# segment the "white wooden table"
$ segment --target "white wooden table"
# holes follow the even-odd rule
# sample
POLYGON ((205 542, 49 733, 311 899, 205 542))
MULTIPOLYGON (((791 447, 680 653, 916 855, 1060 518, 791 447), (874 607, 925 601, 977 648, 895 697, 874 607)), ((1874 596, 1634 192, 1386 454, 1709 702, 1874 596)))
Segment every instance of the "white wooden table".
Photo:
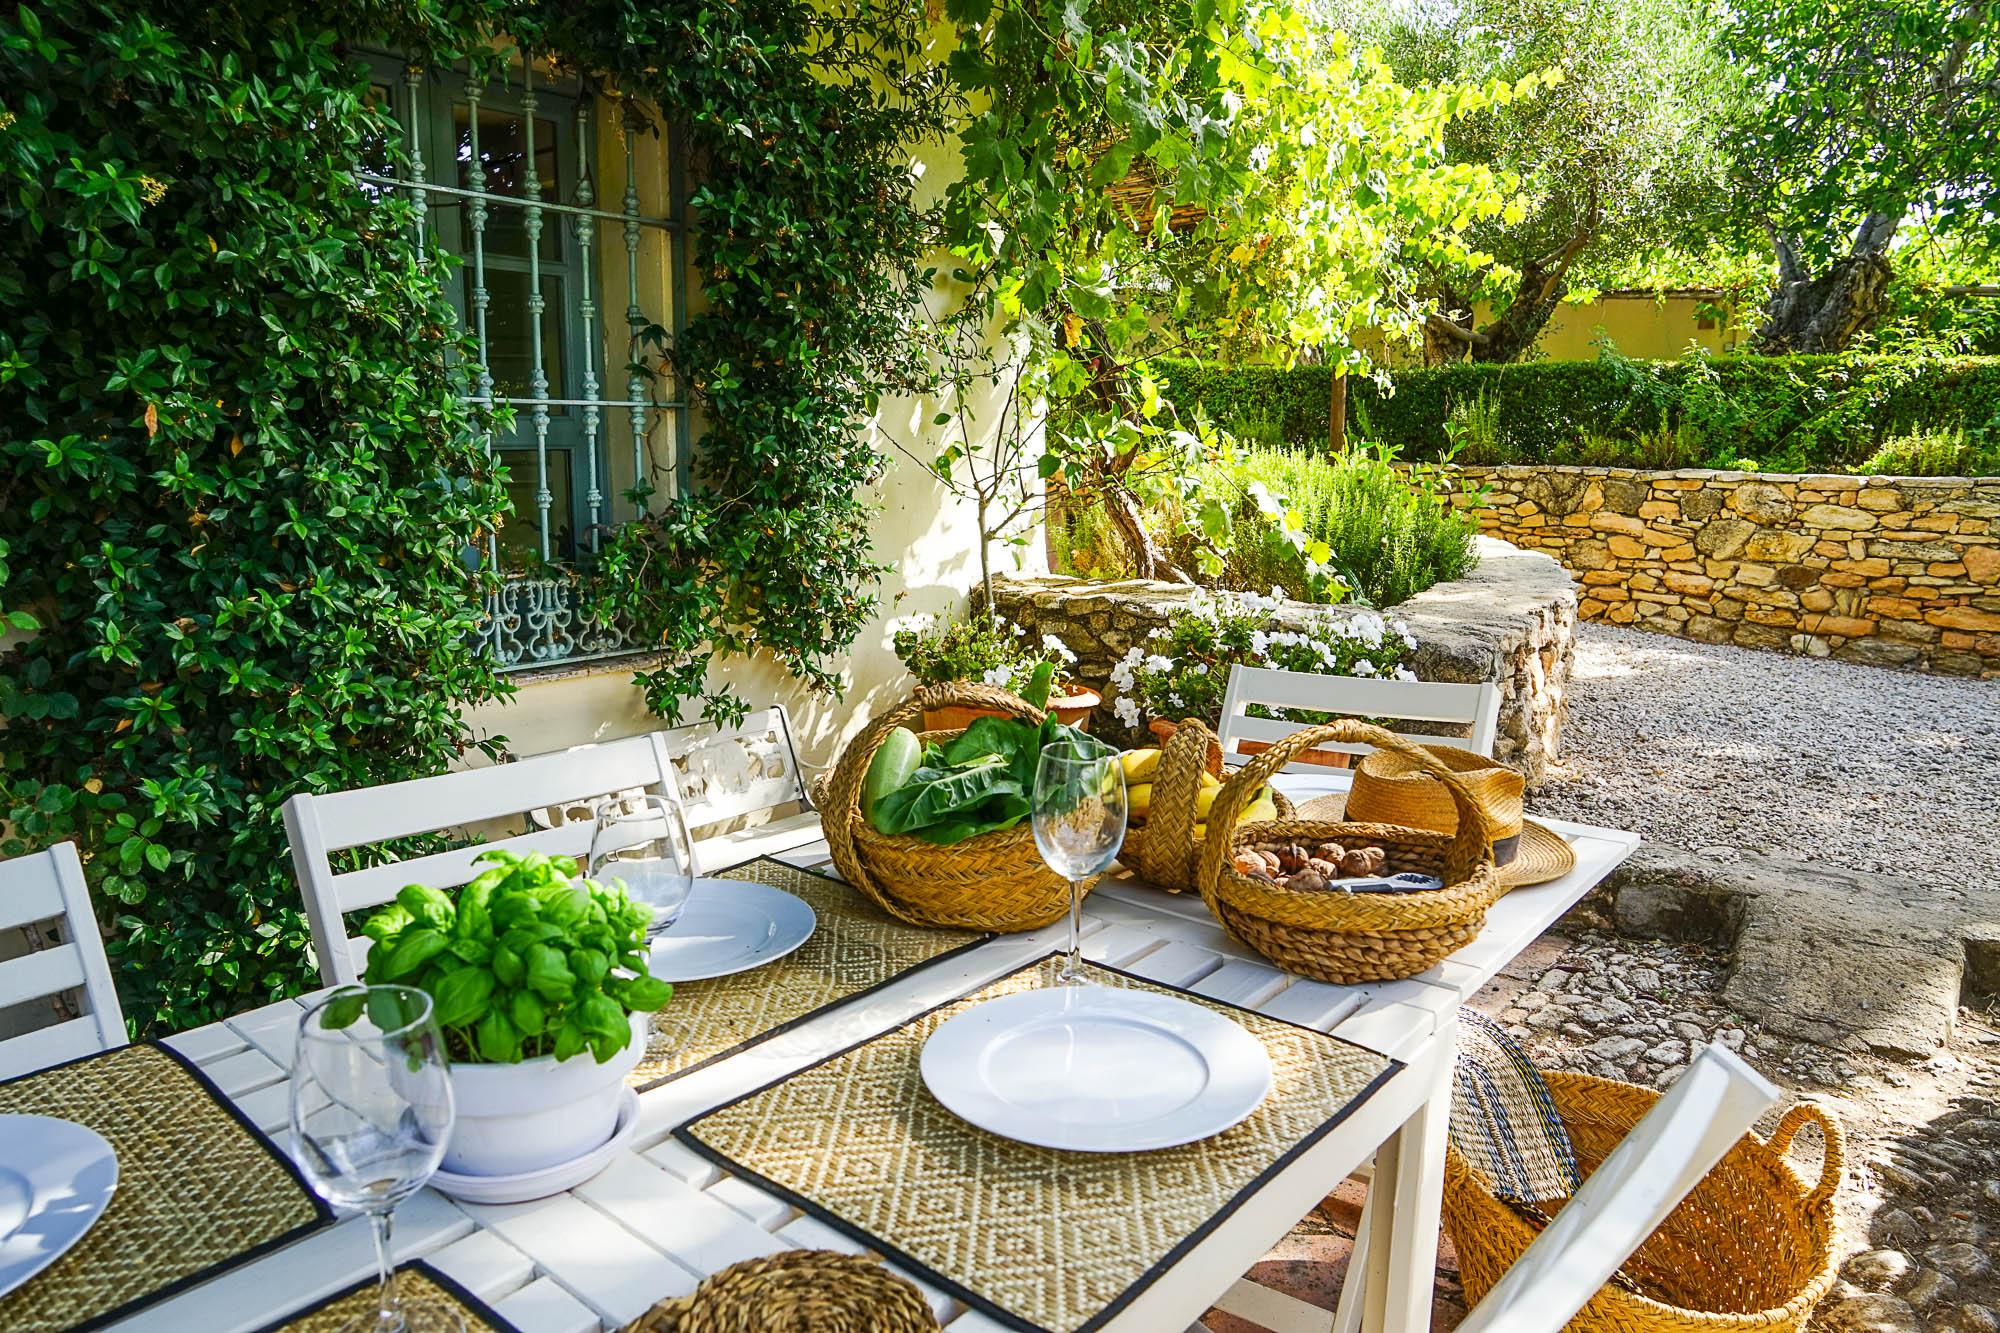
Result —
MULTIPOLYGON (((1374 1157, 1374 1192, 1363 1313, 1364 1328, 1414 1333, 1429 1327, 1457 1008, 1635 848, 1637 835, 1545 820, 1573 841, 1579 866, 1561 881, 1511 892, 1492 909, 1481 937, 1428 974, 1394 983, 1340 988, 1289 976, 1227 938, 1194 894, 1170 895, 1132 881, 1107 881, 1086 901, 1085 952, 1094 960, 1344 1037, 1406 1062, 1407 1069, 1271 1181, 1105 1327, 1108 1333, 1185 1329, 1345 1176, 1374 1157)), ((641 1095, 641 1125, 632 1146, 596 1177, 566 1193, 516 1206, 473 1206, 424 1189, 398 1210, 394 1235, 400 1259, 426 1258, 527 1333, 586 1333, 619 1328, 662 1297, 690 1293, 700 1278, 747 1257, 800 1247, 860 1252, 863 1247, 763 1190, 723 1173, 669 1137, 684 1121, 1064 946, 1066 925, 999 939, 925 969, 749 1050, 641 1095)), ((256 1328, 315 1303, 374 1271, 366 1219, 353 1217, 116 1324, 121 1333, 225 1333, 256 1328)), ((289 1148, 287 1077, 301 1001, 287 1001, 178 1035, 169 1042, 197 1063, 255 1124, 289 1148)), ((1001 1324, 920 1282, 950 1333, 998 1333, 1001 1324)), ((822 842, 783 855, 795 865, 824 864, 822 842)))

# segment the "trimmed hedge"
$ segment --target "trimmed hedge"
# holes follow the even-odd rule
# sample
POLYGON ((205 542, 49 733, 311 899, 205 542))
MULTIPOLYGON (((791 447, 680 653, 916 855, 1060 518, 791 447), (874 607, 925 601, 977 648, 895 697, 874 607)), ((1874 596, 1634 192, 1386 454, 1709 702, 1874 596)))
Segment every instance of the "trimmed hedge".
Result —
MULTIPOLYGON (((1367 378, 1350 382, 1349 432, 1392 447, 1405 459, 1438 459, 1449 441, 1444 427, 1455 408, 1486 401, 1497 443, 1459 461, 1742 467, 1773 471, 1847 471, 1863 465, 1886 437, 1926 431, 1964 431, 1985 473, 2000 470, 2000 358, 1849 356, 1727 357, 1698 362, 1639 362, 1613 356, 1587 361, 1544 361, 1509 365, 1467 364, 1393 372, 1393 394, 1367 378), (1702 428, 1684 433, 1694 457, 1661 458, 1658 434, 1697 414, 1702 428)), ((1154 362, 1166 396, 1184 411, 1200 404, 1218 423, 1273 443, 1318 447, 1327 441, 1330 370, 1326 367, 1222 366, 1186 361, 1154 362)))

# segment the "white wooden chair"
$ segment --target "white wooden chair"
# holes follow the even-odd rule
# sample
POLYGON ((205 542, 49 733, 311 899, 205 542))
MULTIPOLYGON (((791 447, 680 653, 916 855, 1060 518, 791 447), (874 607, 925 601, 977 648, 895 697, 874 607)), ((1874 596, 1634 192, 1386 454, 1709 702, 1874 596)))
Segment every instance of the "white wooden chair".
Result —
MULTIPOLYGON (((345 915, 381 906, 408 882, 452 889, 474 877, 476 856, 493 847, 586 858, 593 827, 590 804, 605 795, 638 790, 676 792, 692 829, 711 827, 807 799, 783 708, 755 712, 736 728, 698 724, 494 765, 344 792, 293 796, 283 810, 296 875, 303 894, 322 977, 329 985, 357 981, 368 941, 347 936, 345 915), (519 820, 527 831, 444 852, 338 873, 331 866, 332 853, 423 833, 466 829, 501 820, 519 820)), ((818 816, 808 807, 793 815, 698 841, 700 867, 708 872, 804 844, 820 836, 818 816)))
POLYGON ((0 929, 11 929, 53 919, 58 922, 64 943, 0 962, 0 1008, 81 990, 89 1012, 0 1041, 0 1080, 127 1043, 127 1032, 76 845, 65 842, 31 855, 0 862, 0 929))
MULTIPOLYGON (((1460 1333, 1554 1333, 1563 1327, 1770 1107, 1779 1100, 1779 1090, 1728 1048, 1709 1044, 1586 1181, 1459 1326, 1460 1333)), ((1360 1325, 1367 1279, 1385 1276, 1371 1272, 1359 1239, 1369 1230, 1366 1214, 1335 1313, 1241 1280, 1217 1307, 1277 1333, 1349 1333, 1360 1325)))
MULTIPOLYGON (((1257 705, 1288 710, 1305 710, 1393 720, 1456 725, 1469 729, 1465 738, 1403 733, 1420 742, 1444 741, 1489 756, 1493 753, 1500 700, 1498 685, 1489 682, 1467 684, 1334 676, 1238 666, 1232 667, 1218 727, 1226 764, 1234 766, 1247 759, 1240 742, 1277 742, 1305 728, 1306 723, 1249 716, 1248 708, 1257 705)), ((1366 754, 1371 747, 1362 744, 1328 743, 1312 751, 1366 754)), ((1283 772, 1325 774, 1328 768, 1298 759, 1287 765, 1283 772)))

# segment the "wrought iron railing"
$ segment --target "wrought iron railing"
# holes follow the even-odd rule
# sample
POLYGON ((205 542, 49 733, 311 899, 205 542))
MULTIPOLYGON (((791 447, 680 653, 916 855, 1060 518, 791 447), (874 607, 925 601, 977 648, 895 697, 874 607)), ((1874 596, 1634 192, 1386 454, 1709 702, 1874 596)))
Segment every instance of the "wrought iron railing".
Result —
MULTIPOLYGON (((594 135, 601 95, 583 89, 575 96, 571 199, 546 198, 541 163, 537 141, 541 101, 531 60, 519 70, 519 83, 434 74, 411 64, 403 67, 401 95, 391 98, 406 137, 402 160, 383 171, 359 171, 368 187, 404 193, 416 201, 419 237, 462 252, 467 274, 462 311, 479 350, 468 400, 515 409, 509 442, 488 438, 488 453, 533 454, 533 502, 534 549, 504 548, 499 535, 489 536, 485 556, 494 568, 533 566, 534 574, 510 576, 490 599, 482 632, 504 669, 524 669, 609 657, 635 649, 625 629, 594 614, 585 580, 572 570, 588 566, 612 525, 644 516, 648 491, 670 493, 678 484, 689 409, 664 365, 665 396, 652 396, 653 380, 639 369, 644 331, 661 324, 642 303, 643 240, 648 232, 664 234, 672 329, 683 327, 685 252, 679 156, 665 142, 668 216, 647 215, 642 209, 638 145, 647 124, 629 101, 622 105, 624 189, 617 212, 599 206, 594 135), (525 244, 526 290, 521 304, 528 366, 526 392, 505 393, 494 377, 488 238, 497 209, 518 209, 525 244), (618 231, 625 254, 627 370, 623 397, 609 397, 611 320, 601 318, 599 283, 609 282, 599 228, 618 231), (569 310, 557 312, 562 383, 552 383, 547 359, 544 232, 557 226, 560 277, 574 297, 569 310), (519 150, 502 160, 481 154, 482 108, 499 99, 518 121, 519 150), (437 145, 440 100, 446 124, 462 109, 465 125, 455 136, 455 161, 438 167, 465 174, 466 183, 434 180, 425 160, 426 140, 437 145), (561 481, 569 512, 559 515, 551 470, 551 430, 559 412, 565 437, 558 449, 571 463, 561 481), (612 467, 613 422, 622 414, 632 450, 629 479, 612 467), (434 224, 435 211, 463 208, 463 236, 447 239, 434 224), (518 182, 518 194, 489 189, 489 162, 518 182)), ((518 274, 518 255, 500 261, 518 274)))

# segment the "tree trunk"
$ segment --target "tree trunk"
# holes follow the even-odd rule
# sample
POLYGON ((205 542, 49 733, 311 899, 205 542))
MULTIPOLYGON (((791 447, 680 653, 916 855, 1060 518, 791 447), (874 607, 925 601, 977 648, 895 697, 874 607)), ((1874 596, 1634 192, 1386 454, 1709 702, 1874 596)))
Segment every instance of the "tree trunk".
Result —
POLYGON ((1336 368, 1331 384, 1329 423, 1329 441, 1331 450, 1335 455, 1343 452, 1346 446, 1346 426, 1348 387, 1348 377, 1336 368))
POLYGON ((1900 221, 1900 214, 1873 214, 1859 226, 1849 255, 1838 260, 1820 274, 1807 274, 1786 238, 1776 239, 1781 274, 1778 285, 1764 307, 1763 318, 1751 341, 1755 352, 1766 355, 1844 352, 1886 306, 1888 289, 1894 273, 1886 252, 1900 221))
POLYGON ((1530 351, 1567 290, 1567 275, 1581 250, 1590 242, 1603 218, 1594 194, 1573 228, 1572 234, 1551 253, 1524 262, 1513 298, 1484 328, 1474 328, 1468 304, 1443 288, 1450 307, 1466 309, 1463 319, 1434 315, 1425 323, 1426 360, 1433 363, 1468 358, 1477 362, 1512 363, 1530 351))
POLYGON ((1195 581, 1168 557, 1151 535, 1130 493, 1122 486, 1108 485, 1101 492, 1107 513, 1131 554, 1137 578, 1165 580, 1192 585, 1195 581))

